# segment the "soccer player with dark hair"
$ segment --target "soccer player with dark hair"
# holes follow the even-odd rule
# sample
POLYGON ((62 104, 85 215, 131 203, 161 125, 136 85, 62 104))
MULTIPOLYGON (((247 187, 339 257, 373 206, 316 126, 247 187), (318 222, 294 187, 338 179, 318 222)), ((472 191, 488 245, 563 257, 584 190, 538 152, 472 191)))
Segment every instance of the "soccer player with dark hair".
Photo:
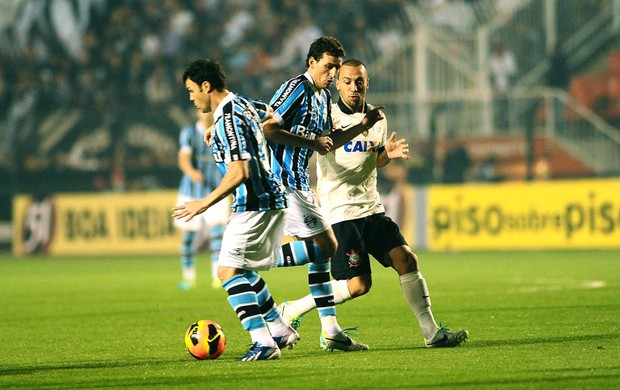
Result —
POLYGON ((293 266, 308 263, 308 277, 311 294, 317 307, 322 327, 320 338, 321 346, 327 350, 337 349, 347 351, 366 350, 367 346, 352 340, 337 322, 329 274, 330 268, 329 259, 336 251, 338 245, 332 229, 320 210, 315 193, 311 190, 308 164, 314 151, 323 154, 342 145, 349 139, 373 126, 382 117, 379 108, 371 110, 348 132, 332 133, 330 86, 335 79, 346 52, 338 40, 328 35, 315 40, 310 46, 306 61, 306 72, 284 82, 273 96, 270 103, 274 111, 274 117, 262 125, 272 151, 274 172, 282 181, 287 190, 289 205, 285 225, 285 234, 299 239, 281 247, 283 254, 277 266, 293 266))
POLYGON ((206 112, 213 112, 215 126, 206 131, 204 139, 211 147, 214 159, 224 176, 217 187, 202 199, 188 202, 174 208, 173 217, 188 221, 233 194, 232 212, 223 236, 217 272, 223 287, 228 292, 228 300, 245 330, 249 332, 253 343, 246 355, 237 360, 243 361, 276 359, 281 356, 280 347, 290 347, 299 337, 296 331, 283 321, 265 282, 256 271, 275 267, 282 239, 284 219, 287 202, 285 189, 270 168, 269 150, 261 128, 261 122, 271 117, 273 112, 269 105, 231 92, 226 87, 224 70, 219 63, 211 60, 199 60, 192 63, 183 74, 183 82, 196 108, 206 112))
MULTIPOLYGON (((343 147, 317 157, 318 191, 322 209, 329 219, 338 241, 338 249, 332 257, 332 275, 335 280, 331 282, 336 305, 367 293, 372 286, 370 254, 384 267, 391 267, 397 272, 404 297, 414 314, 421 328, 427 347, 453 347, 459 345, 468 338, 468 330, 453 332, 435 322, 431 308, 431 301, 426 282, 419 270, 419 261, 408 245, 395 222, 386 216, 377 187, 377 167, 384 167, 393 159, 401 158, 408 159, 408 146, 403 138, 397 140, 395 131, 388 137, 387 121, 383 118, 366 131, 358 135, 343 147)), ((366 102, 366 94, 369 87, 369 79, 365 65, 359 60, 351 59, 344 62, 340 68, 336 85, 340 99, 332 108, 332 117, 336 128, 343 129, 343 134, 356 125, 374 108, 366 102)), ((310 295, 298 300, 281 304, 280 309, 285 320, 297 328, 301 316, 316 307, 310 295)))

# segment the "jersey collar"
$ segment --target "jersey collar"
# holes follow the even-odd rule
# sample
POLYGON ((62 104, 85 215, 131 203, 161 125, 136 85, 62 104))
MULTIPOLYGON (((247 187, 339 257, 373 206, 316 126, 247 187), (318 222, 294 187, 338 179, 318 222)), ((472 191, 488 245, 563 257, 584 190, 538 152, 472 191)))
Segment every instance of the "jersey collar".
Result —
POLYGON ((235 95, 231 92, 229 92, 219 104, 214 112, 214 122, 220 117, 223 115, 223 108, 228 102, 232 101, 235 95))
POLYGON ((312 77, 308 71, 306 71, 303 75, 307 78, 312 86, 313 89, 316 93, 317 89, 312 78, 312 77))

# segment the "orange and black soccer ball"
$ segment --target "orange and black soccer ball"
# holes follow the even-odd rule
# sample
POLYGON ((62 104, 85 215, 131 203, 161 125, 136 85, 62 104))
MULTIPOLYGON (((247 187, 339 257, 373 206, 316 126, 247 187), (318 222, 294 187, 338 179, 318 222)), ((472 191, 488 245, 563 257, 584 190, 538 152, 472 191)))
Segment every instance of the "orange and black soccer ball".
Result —
POLYGON ((214 321, 208 320, 201 320, 192 324, 188 329, 185 335, 185 344, 190 354, 195 358, 201 360, 212 359, 216 359, 224 352, 226 345, 226 337, 220 325, 214 321))

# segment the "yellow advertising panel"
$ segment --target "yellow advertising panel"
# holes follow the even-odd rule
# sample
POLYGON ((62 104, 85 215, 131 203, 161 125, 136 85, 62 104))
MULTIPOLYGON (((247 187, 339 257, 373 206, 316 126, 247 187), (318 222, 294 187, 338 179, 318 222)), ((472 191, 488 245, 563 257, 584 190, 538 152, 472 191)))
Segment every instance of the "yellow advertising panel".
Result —
POLYGON ((86 194, 58 194, 42 199, 34 199, 29 196, 19 196, 14 199, 13 212, 14 231, 13 238, 14 253, 18 255, 39 254, 62 255, 79 255, 176 253, 180 244, 180 232, 174 227, 171 215, 171 210, 176 200, 176 191, 157 191, 159 192, 86 194))
POLYGON ((427 249, 432 250, 492 249, 581 248, 611 248, 620 247, 620 180, 578 180, 574 181, 488 184, 453 186, 436 186, 428 188, 425 212, 427 223, 427 249))

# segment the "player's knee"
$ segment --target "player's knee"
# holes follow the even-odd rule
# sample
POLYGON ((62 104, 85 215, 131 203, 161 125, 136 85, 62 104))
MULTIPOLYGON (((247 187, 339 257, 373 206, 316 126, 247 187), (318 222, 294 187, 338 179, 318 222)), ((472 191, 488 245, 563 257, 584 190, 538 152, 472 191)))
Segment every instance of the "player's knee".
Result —
POLYGON ((419 268, 419 262, 416 254, 414 253, 409 249, 407 252, 407 264, 414 270, 418 270, 419 268))
POLYGON ((325 238, 327 239, 322 239, 314 241, 320 250, 323 257, 326 260, 330 259, 336 252, 337 248, 337 242, 334 237, 334 239, 325 238))
POLYGON ((408 273, 417 271, 419 270, 418 259, 416 255, 411 250, 408 246, 401 246, 392 250, 389 255, 391 260, 392 267, 396 270, 399 275, 403 275, 408 273))
POLYGON ((348 284, 349 292, 352 298, 358 297, 364 295, 369 292, 372 286, 372 279, 369 277, 361 277, 357 278, 349 279, 348 284))
POLYGON ((237 270, 233 268, 219 266, 217 270, 217 275, 220 281, 223 283, 237 274, 237 270))
POLYGON ((327 260, 331 258, 336 252, 337 248, 337 244, 335 243, 329 243, 329 244, 324 247, 326 248, 321 248, 321 250, 327 260))
POLYGON ((326 260, 333 256, 338 248, 338 242, 334 233, 333 229, 329 229, 314 238, 314 241, 321 251, 326 260))

